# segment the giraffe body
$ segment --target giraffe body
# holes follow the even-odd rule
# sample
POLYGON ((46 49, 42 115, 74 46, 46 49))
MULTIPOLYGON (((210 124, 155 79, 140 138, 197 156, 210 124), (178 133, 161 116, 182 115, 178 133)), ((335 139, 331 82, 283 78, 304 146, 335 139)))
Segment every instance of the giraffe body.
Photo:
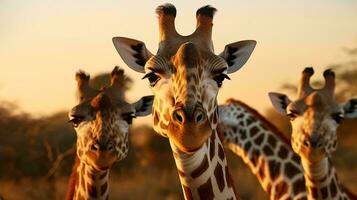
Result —
POLYGON ((339 181, 337 175, 336 171, 330 159, 331 155, 337 148, 337 128, 341 120, 345 117, 352 118, 357 117, 357 100, 353 99, 342 105, 338 104, 335 99, 334 93, 335 83, 335 74, 330 70, 324 71, 325 85, 322 89, 315 89, 311 87, 309 81, 314 72, 312 68, 304 68, 298 89, 298 98, 293 102, 285 95, 277 93, 270 93, 269 95, 274 106, 278 111, 286 115, 291 119, 292 131, 291 143, 294 151, 301 157, 301 161, 304 171, 305 183, 308 194, 308 199, 355 199, 356 197, 348 192, 339 181))
POLYGON ((124 61, 128 66, 136 71, 147 74, 143 77, 149 80, 154 95, 153 116, 153 126, 156 132, 169 139, 184 193, 186 199, 236 199, 237 196, 228 171, 227 163, 221 140, 219 139, 217 129, 218 120, 217 93, 224 79, 229 79, 227 73, 235 72, 247 61, 255 46, 256 41, 243 41, 229 44, 219 56, 214 53, 211 37, 213 15, 217 9, 207 6, 198 9, 196 14, 197 22, 197 28, 193 34, 186 36, 179 35, 175 29, 174 20, 176 16, 176 8, 169 3, 158 7, 156 11, 159 16, 159 22, 160 40, 158 52, 155 56, 147 50, 144 43, 133 39, 119 37, 113 38, 114 45, 124 61))
POLYGON ((95 90, 89 86, 89 76, 83 72, 76 73, 76 77, 78 86, 78 98, 79 104, 73 108, 69 113, 69 118, 75 128, 77 137, 76 148, 76 159, 69 182, 69 187, 66 199, 102 199, 104 200, 109 198, 109 171, 114 162, 124 159, 127 155, 129 146, 128 135, 129 125, 134 117, 147 115, 151 113, 152 96, 144 97, 134 104, 130 104, 125 101, 122 88, 123 88, 124 72, 116 67, 112 73, 111 85, 98 91, 95 90))

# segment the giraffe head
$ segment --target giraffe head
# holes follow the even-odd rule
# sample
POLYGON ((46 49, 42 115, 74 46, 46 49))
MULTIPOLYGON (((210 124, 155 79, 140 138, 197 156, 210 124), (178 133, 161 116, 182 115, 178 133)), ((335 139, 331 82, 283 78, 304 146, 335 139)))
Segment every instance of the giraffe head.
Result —
POLYGON ((335 87, 335 75, 333 71, 329 69, 324 71, 323 75, 325 79, 325 86, 320 89, 313 89, 310 85, 309 81, 314 72, 312 67, 308 67, 303 70, 298 89, 297 99, 295 101, 291 101, 286 95, 277 93, 269 93, 270 98, 274 107, 281 113, 285 114, 290 118, 292 126, 292 137, 291 139, 293 150, 300 155, 312 161, 318 161, 334 152, 337 147, 337 127, 343 118, 352 118, 357 117, 357 99, 352 99, 346 103, 342 104, 338 104, 335 99, 334 91, 335 87))
POLYGON ((165 4, 155 9, 158 15, 159 23, 160 40, 158 52, 155 56, 146 48, 143 42, 127 38, 119 37, 113 38, 113 42, 118 52, 126 64, 132 69, 141 73, 145 73, 144 79, 148 79, 151 88, 154 94, 153 114, 154 128, 159 134, 169 137, 180 150, 184 152, 191 152, 201 147, 211 134, 217 125, 217 104, 216 97, 224 79, 229 79, 227 74, 235 72, 243 66, 250 56, 257 42, 249 40, 237 42, 227 45, 222 53, 218 55, 214 53, 212 40, 211 37, 213 16, 216 10, 215 8, 208 6, 202 7, 196 11, 197 25, 196 30, 191 35, 183 36, 177 33, 174 22, 176 14, 176 8, 170 4, 165 4))
POLYGON ((123 91, 124 71, 115 67, 111 74, 111 85, 98 91, 89 86, 89 75, 83 72, 76 73, 77 87, 77 93, 79 104, 73 108, 69 113, 69 118, 75 129, 77 136, 77 154, 81 161, 90 166, 95 170, 101 170, 108 169, 115 161, 119 161, 126 157, 128 152, 128 130, 133 118, 139 116, 144 116, 150 114, 153 100, 153 96, 148 96, 141 98, 137 103, 130 104, 125 101, 123 91))

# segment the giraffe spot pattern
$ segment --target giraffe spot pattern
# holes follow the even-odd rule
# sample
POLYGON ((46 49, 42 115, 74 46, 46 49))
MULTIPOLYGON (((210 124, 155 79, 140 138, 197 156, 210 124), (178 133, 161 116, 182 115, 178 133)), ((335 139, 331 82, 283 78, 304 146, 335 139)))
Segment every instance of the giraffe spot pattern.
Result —
POLYGON ((283 181, 282 181, 278 183, 276 187, 276 197, 279 198, 283 196, 284 194, 288 192, 288 185, 283 181))
POLYGON ((190 188, 184 185, 182 185, 184 191, 185 199, 188 200, 192 200, 193 198, 192 193, 190 188))
POLYGON ((286 162, 285 169, 285 173, 287 176, 287 177, 291 178, 300 173, 301 173, 299 169, 294 165, 290 162, 288 162, 287 164, 286 162))
POLYGON ((321 191, 322 198, 324 199, 328 197, 328 187, 327 186, 322 188, 321 188, 320 192, 321 191))
POLYGON ((288 157, 288 153, 289 153, 288 149, 282 145, 281 145, 278 152, 278 156, 282 159, 286 159, 288 157))
POLYGON ((225 157, 224 151, 222 145, 220 144, 218 144, 218 154, 219 158, 223 161, 225 157))
POLYGON ((335 197, 337 193, 337 189, 336 180, 333 178, 330 184, 330 189, 331 197, 335 197))
POLYGON ((96 187, 92 185, 91 186, 88 182, 87 185, 87 187, 89 195, 94 198, 97 198, 98 197, 98 193, 96 187))
POLYGON ((224 176, 223 171, 221 164, 217 163, 217 164, 214 171, 214 175, 218 185, 218 187, 220 191, 221 192, 222 192, 225 186, 224 176))
POLYGON ((207 157, 207 156, 206 154, 200 165, 196 169, 192 171, 191 176, 191 177, 195 179, 196 178, 200 176, 208 169, 209 165, 207 157))
POLYGON ((306 187, 305 185, 305 181, 304 178, 300 178, 294 182, 293 187, 293 191, 295 195, 296 195, 305 191, 306 187))
POLYGON ((213 187, 212 188, 211 178, 209 178, 206 183, 205 183, 199 187, 197 188, 200 199, 211 200, 215 199, 214 198, 213 187))

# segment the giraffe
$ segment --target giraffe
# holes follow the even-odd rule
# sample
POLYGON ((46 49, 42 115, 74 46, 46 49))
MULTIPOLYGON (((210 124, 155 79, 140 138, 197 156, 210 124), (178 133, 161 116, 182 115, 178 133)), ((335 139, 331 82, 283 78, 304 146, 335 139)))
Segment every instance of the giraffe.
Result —
POLYGON ((76 150, 76 159, 70 179, 66 199, 108 199, 109 195, 109 171, 113 163, 124 159, 127 155, 129 146, 128 135, 128 130, 133 118, 150 114, 153 100, 153 96, 146 96, 142 98, 134 104, 130 104, 125 101, 123 91, 124 71, 115 66, 111 74, 111 83, 109 87, 105 87, 98 91, 89 86, 89 75, 82 71, 76 73, 78 103, 69 113, 69 121, 72 123, 77 135, 76 150))
POLYGON ((323 75, 325 80, 325 87, 318 89, 311 88, 309 81, 314 72, 313 67, 308 67, 303 70, 298 89, 297 100, 291 101, 286 95, 278 93, 269 93, 270 98, 273 105, 278 112, 285 114, 289 117, 292 125, 292 131, 291 144, 293 149, 300 157, 304 172, 306 189, 308 194, 308 199, 356 199, 356 197, 346 189, 339 181, 337 177, 336 170, 332 163, 330 158, 332 153, 337 149, 337 127, 343 118, 353 118, 357 117, 357 99, 352 99, 343 104, 338 104, 335 99, 334 91, 335 87, 335 73, 329 69, 324 71, 323 75))
POLYGON ((255 41, 249 40, 228 44, 219 56, 214 53, 211 36, 213 16, 216 9, 210 6, 205 6, 197 10, 196 14, 197 22, 196 30, 190 36, 182 36, 176 32, 174 21, 176 16, 176 8, 171 4, 164 4, 156 9, 159 20, 160 43, 157 55, 152 55, 143 42, 129 38, 117 37, 113 38, 113 42, 122 59, 129 67, 138 72, 145 73, 144 79, 148 79, 154 95, 153 114, 153 127, 158 134, 169 138, 185 199, 234 199, 238 198, 228 170, 226 156, 217 129, 218 120, 217 99, 217 94, 224 80, 229 78, 227 74, 235 72, 244 65, 249 58, 256 45, 255 41))
POLYGON ((303 169, 300 163, 300 159, 293 151, 287 138, 272 124, 265 118, 255 110, 246 104, 238 100, 232 99, 228 99, 225 104, 219 106, 219 127, 224 136, 224 143, 232 152, 240 157, 257 178, 263 189, 268 195, 270 199, 307 199, 303 169))

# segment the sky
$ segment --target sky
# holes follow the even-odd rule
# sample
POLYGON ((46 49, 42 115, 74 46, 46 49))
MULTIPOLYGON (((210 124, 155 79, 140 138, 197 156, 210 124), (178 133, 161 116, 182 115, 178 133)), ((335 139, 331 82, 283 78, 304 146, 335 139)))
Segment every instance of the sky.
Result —
POLYGON ((121 66, 134 81, 134 85, 127 95, 129 101, 133 102, 142 96, 152 94, 147 82, 140 79, 142 75, 131 70, 124 64, 114 47, 111 40, 113 36, 124 36, 144 41, 151 52, 156 52, 158 45, 158 26, 155 7, 167 2, 174 4, 177 8, 176 27, 180 34, 187 35, 193 32, 196 24, 195 13, 199 7, 209 4, 219 9, 214 18, 213 39, 217 55, 223 50, 225 45, 240 40, 253 39, 258 42, 256 48, 248 62, 237 72, 230 75, 232 80, 225 81, 218 97, 220 103, 229 98, 238 98, 262 112, 271 106, 267 93, 271 91, 280 91, 283 83, 296 83, 302 70, 308 66, 314 66, 317 75, 319 79, 325 66, 345 60, 343 48, 357 45, 357 0, 322 0, 310 1, 306 0, 296 1, 289 0, 251 1, 163 1, 137 1, 105 0, 101 1, 87 0, 64 0, 60 1, 50 0, 30 0, 26 1, 0 0, 0 101, 7 101, 17 103, 22 110, 41 116, 68 109, 75 105, 75 84, 74 73, 81 68, 93 76, 99 73, 110 72, 116 64, 121 66))

